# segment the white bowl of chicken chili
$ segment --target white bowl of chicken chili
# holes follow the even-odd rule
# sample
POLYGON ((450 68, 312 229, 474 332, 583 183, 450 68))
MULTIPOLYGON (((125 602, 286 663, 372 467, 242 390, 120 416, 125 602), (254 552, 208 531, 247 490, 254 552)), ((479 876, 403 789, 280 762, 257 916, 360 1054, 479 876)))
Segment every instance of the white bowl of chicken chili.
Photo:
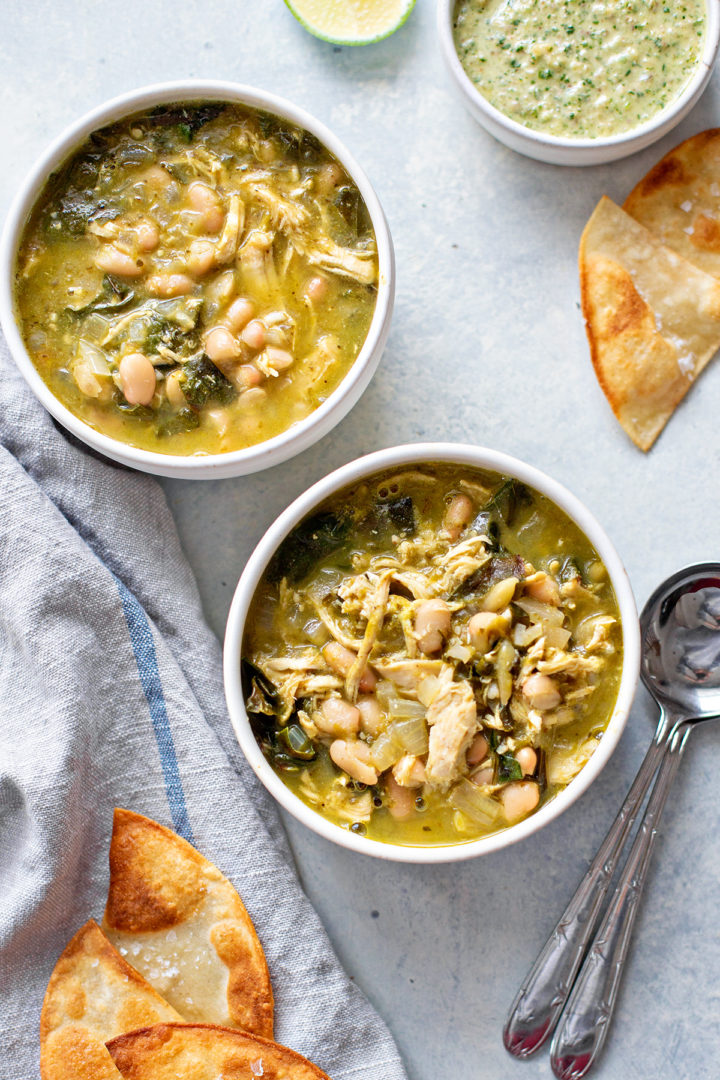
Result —
POLYGON ((0 319, 16 363, 41 402, 71 432, 98 451, 129 466, 162 475, 207 478, 241 475, 276 464, 305 449, 329 431, 357 401, 375 371, 389 331, 394 291, 394 258, 390 235, 377 197, 360 167, 332 132, 302 109, 267 92, 225 82, 188 81, 140 89, 105 104, 71 126, 38 161, 11 209, 3 234, 0 319))
POLYGON ((236 736, 253 770, 279 803, 308 827, 342 846, 381 858, 423 863, 459 860, 493 851, 529 836, 570 806, 604 768, 622 733, 636 687, 639 663, 639 631, 631 586, 611 542, 593 516, 570 492, 537 469, 493 450, 453 444, 419 444, 383 450, 346 465, 313 486, 282 514, 258 544, 238 583, 228 619, 224 650, 225 693, 236 736))
POLYGON ((438 0, 439 35, 446 64, 468 110, 497 140, 525 155, 553 164, 583 166, 616 160, 647 147, 674 128, 696 103, 710 79, 720 42, 720 9, 714 0, 683 0, 677 5, 658 0, 636 0, 622 4, 588 0, 438 0))

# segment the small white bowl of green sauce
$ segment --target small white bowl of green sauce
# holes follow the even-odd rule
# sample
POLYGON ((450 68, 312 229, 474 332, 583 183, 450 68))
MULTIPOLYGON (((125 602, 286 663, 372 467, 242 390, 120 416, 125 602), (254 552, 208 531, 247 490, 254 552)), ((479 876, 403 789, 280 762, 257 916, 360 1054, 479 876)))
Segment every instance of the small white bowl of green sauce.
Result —
POLYGON ((580 0, 438 0, 439 35, 447 66, 469 112, 490 134, 513 150, 546 163, 579 166, 613 161, 644 149, 674 128, 698 101, 710 78, 720 44, 720 6, 713 0, 685 0, 673 6, 660 0, 638 0, 631 10, 628 6, 580 0))

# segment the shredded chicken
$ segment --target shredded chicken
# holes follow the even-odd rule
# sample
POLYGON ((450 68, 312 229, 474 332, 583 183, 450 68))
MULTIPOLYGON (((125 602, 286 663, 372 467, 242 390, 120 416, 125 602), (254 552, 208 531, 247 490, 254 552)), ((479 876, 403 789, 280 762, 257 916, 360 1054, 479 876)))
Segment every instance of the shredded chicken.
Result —
POLYGON ((446 664, 438 677, 438 684, 435 695, 427 710, 426 718, 430 729, 428 758, 426 765, 426 780, 431 787, 447 788, 461 773, 461 760, 478 727, 476 702, 471 686, 467 681, 454 682, 454 669, 446 664))
POLYGON ((348 699, 352 702, 356 701, 361 677, 366 667, 372 649, 381 631, 387 608, 391 577, 391 573, 385 573, 377 583, 372 601, 372 606, 368 613, 365 634, 356 659, 348 674, 346 681, 346 692, 348 699))
POLYGON ((268 300, 279 291, 279 283, 273 257, 273 234, 262 230, 253 230, 247 237, 238 253, 239 266, 246 286, 256 295, 260 295, 268 300))
POLYGON ((245 206, 239 195, 233 194, 230 198, 230 203, 222 233, 215 247, 215 260, 218 265, 222 265, 233 260, 237 251, 239 241, 243 228, 245 213, 245 206))

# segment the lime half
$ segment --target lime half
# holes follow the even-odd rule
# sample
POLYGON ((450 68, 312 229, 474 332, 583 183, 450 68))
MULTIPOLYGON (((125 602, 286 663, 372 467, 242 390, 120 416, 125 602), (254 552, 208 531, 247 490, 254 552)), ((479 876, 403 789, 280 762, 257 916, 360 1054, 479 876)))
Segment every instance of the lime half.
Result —
POLYGON ((371 44, 387 37, 400 27, 408 17, 416 0, 285 0, 286 5, 307 31, 327 42, 355 46, 371 44))

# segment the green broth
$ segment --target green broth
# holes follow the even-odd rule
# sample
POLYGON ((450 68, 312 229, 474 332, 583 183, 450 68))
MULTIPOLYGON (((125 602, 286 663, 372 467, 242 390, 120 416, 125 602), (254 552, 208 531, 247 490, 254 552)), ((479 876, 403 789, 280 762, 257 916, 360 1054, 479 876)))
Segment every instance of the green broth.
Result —
MULTIPOLYGON (((303 522, 285 541, 260 582, 248 619, 242 656, 255 667, 245 667, 244 680, 252 721, 261 746, 282 779, 302 800, 335 823, 377 840, 412 845, 462 843, 512 825, 502 809, 487 823, 457 810, 455 794, 474 776, 480 793, 504 808, 502 770, 509 770, 507 783, 537 784, 539 807, 555 796, 584 765, 602 738, 617 697, 622 667, 622 636, 616 599, 604 568, 588 539, 556 505, 538 492, 492 473, 441 464, 380 475, 338 495, 303 522), (378 782, 365 784, 348 777, 331 759, 329 749, 338 733, 314 732, 329 694, 350 703, 348 687, 337 674, 323 651, 337 632, 347 642, 367 632, 371 593, 363 593, 363 583, 393 572, 398 567, 379 633, 369 654, 369 667, 380 679, 372 693, 359 693, 355 703, 382 695, 390 710, 422 713, 423 684, 397 691, 384 665, 403 660, 409 647, 399 628, 409 612, 417 620, 420 601, 407 587, 427 592, 426 585, 452 607, 452 629, 437 653, 416 653, 415 661, 452 672, 452 685, 462 695, 472 686, 478 718, 471 737, 485 736, 490 748, 485 769, 496 770, 483 784, 465 765, 466 748, 459 751, 449 782, 429 782, 432 750, 416 758, 427 772, 425 782, 411 789, 415 806, 402 821, 391 810, 394 796, 386 778, 393 769, 378 769, 378 782), (531 594, 539 586, 559 596, 556 606, 544 605, 542 617, 561 621, 570 643, 540 653, 539 670, 547 663, 593 664, 589 674, 551 676, 563 689, 563 701, 541 716, 542 728, 534 731, 523 697, 523 681, 534 671, 529 650, 517 643, 534 632, 531 594), (513 626, 484 655, 472 646, 471 619, 483 608, 494 586, 514 575, 517 581, 512 602, 513 626), (500 686, 503 677, 498 658, 515 641, 512 695, 504 706, 492 705, 492 679, 500 686), (313 760, 295 758, 280 733, 293 726, 311 733, 303 752, 316 751, 313 760), (472 516, 455 537, 447 534, 448 507, 457 499, 471 504, 472 516), (519 777, 516 755, 526 746, 537 758, 536 772, 519 777), (277 696, 265 714, 258 713, 257 681, 277 696), (462 565, 463 550, 482 563, 478 569, 462 565), (595 625, 605 626, 596 643, 588 636, 595 625), (457 561, 457 576, 445 576, 457 561)), ((370 755, 393 724, 388 711, 382 731, 349 737, 352 746, 363 740, 370 755)))
POLYGON ((315 137, 273 116, 240 106, 212 102, 158 108, 96 132, 50 180, 33 210, 21 239, 16 282, 16 303, 24 342, 41 376, 60 401, 94 429, 134 446, 165 454, 197 455, 237 450, 271 438, 312 413, 337 387, 364 345, 377 297, 377 257, 371 221, 356 185, 315 137))

